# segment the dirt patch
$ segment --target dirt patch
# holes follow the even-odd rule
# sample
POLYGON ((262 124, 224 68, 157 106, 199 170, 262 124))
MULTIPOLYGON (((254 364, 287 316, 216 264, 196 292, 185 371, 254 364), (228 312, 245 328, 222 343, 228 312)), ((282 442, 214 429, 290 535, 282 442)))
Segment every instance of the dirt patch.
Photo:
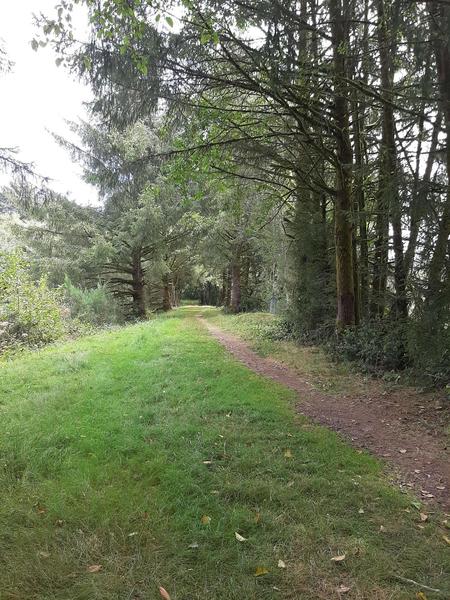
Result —
MULTIPOLYGON (((343 395, 335 396, 317 391, 300 375, 277 361, 257 355, 246 342, 206 321, 201 319, 211 334, 239 360, 252 370, 270 378, 296 391, 301 400, 297 407, 298 411, 321 424, 339 432, 356 447, 365 449, 386 461, 394 470, 396 481, 403 489, 413 489, 424 502, 437 503, 446 510, 450 509, 450 454, 447 447, 448 439, 443 430, 435 426, 426 415, 426 407, 417 400, 411 404, 408 412, 408 399, 398 392, 386 393, 372 397, 356 395, 343 395)), ((443 407, 436 407, 442 420, 443 407)))

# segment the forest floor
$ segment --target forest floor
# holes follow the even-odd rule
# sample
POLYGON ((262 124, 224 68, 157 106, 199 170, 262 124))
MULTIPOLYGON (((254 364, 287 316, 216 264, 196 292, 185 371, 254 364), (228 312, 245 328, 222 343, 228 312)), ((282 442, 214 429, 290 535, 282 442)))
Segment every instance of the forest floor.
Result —
POLYGON ((368 453, 351 447, 341 436, 297 413, 298 395, 277 382, 250 371, 217 342, 198 319, 200 308, 182 308, 154 320, 60 344, 0 364, 0 599, 10 600, 158 600, 158 586, 166 588, 173 600, 381 600, 446 599, 450 597, 450 538, 446 516, 438 507, 425 505, 410 492, 403 493, 386 478, 384 465, 368 453))
POLYGON ((425 393, 417 389, 391 384, 350 371, 351 365, 337 365, 330 362, 318 348, 300 346, 291 342, 266 340, 264 336, 264 327, 273 317, 265 313, 231 316, 209 308, 202 315, 208 317, 206 324, 209 331, 217 339, 239 360, 252 370, 270 378, 296 391, 299 396, 298 410, 315 421, 341 433, 354 446, 365 449, 379 457, 392 467, 391 476, 400 487, 413 489, 424 502, 440 504, 444 510, 450 510, 450 404, 445 397, 445 392, 425 393))

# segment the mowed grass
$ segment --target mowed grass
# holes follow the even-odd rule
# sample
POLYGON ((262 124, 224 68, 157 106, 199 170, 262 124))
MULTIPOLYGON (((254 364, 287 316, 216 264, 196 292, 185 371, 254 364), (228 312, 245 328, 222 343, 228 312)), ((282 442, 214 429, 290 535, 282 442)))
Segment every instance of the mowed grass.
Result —
POLYGON ((182 308, 173 315, 30 354, 0 366, 0 599, 5 600, 63 600, 158 599, 158 586, 165 586, 173 600, 354 599, 414 599, 421 588, 395 580, 395 574, 441 590, 441 594, 424 590, 427 598, 449 598, 450 555, 441 523, 443 516, 431 513, 424 523, 410 499, 385 483, 379 462, 350 448, 334 434, 295 415, 291 392, 254 374, 233 360, 194 317, 200 308, 182 308), (330 559, 345 554, 343 561, 335 562, 330 559), (238 542, 235 531, 247 539, 238 542), (267 573, 255 576, 258 567, 267 573))

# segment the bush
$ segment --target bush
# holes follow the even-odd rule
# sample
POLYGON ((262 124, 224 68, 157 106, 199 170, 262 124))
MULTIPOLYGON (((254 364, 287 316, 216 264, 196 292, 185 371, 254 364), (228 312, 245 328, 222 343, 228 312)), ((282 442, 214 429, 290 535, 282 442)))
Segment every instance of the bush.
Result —
POLYGON ((0 253, 0 350, 24 346, 39 346, 53 341, 61 337, 64 333, 64 310, 61 305, 61 294, 56 290, 49 289, 45 277, 41 277, 37 282, 33 281, 30 274, 30 265, 19 251, 12 253, 0 253))
POLYGON ((66 276, 63 288, 65 301, 70 311, 70 316, 82 322, 97 326, 103 326, 109 324, 117 324, 123 320, 118 304, 102 285, 98 284, 97 288, 87 289, 82 289, 74 286, 68 277, 66 276))
POLYGON ((409 347, 415 372, 421 375, 422 382, 433 387, 443 387, 449 384, 450 380, 450 324, 448 320, 448 310, 445 306, 443 311, 431 311, 425 314, 419 314, 417 320, 412 324, 409 336, 409 347))
POLYGON ((443 387, 450 381, 450 326, 434 316, 418 319, 409 319, 407 323, 395 321, 375 321, 363 323, 331 338, 326 347, 335 360, 346 360, 355 362, 360 369, 367 372, 386 376, 388 372, 407 370, 408 377, 418 384, 433 387, 443 387))
POLYGON ((363 323, 357 327, 351 328, 330 338, 327 347, 334 359, 354 361, 365 371, 375 373, 404 369, 408 364, 408 360, 405 343, 406 341, 404 324, 396 322, 374 321, 363 323))

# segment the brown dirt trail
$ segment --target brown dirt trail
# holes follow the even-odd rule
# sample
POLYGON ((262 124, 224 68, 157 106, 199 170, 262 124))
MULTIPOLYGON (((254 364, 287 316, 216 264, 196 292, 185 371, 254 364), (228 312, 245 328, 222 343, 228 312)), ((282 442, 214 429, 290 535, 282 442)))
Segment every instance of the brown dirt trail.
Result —
POLYGON ((210 333, 240 361, 253 371, 276 381, 296 391, 300 399, 297 410, 315 421, 341 434, 355 446, 367 450, 386 461, 394 470, 396 482, 404 489, 413 489, 424 502, 439 504, 444 510, 450 510, 450 455, 447 447, 448 437, 441 431, 429 426, 427 422, 405 417, 404 407, 384 396, 369 399, 353 395, 335 396, 323 393, 315 389, 300 375, 277 361, 257 355, 246 342, 199 317, 210 333))

